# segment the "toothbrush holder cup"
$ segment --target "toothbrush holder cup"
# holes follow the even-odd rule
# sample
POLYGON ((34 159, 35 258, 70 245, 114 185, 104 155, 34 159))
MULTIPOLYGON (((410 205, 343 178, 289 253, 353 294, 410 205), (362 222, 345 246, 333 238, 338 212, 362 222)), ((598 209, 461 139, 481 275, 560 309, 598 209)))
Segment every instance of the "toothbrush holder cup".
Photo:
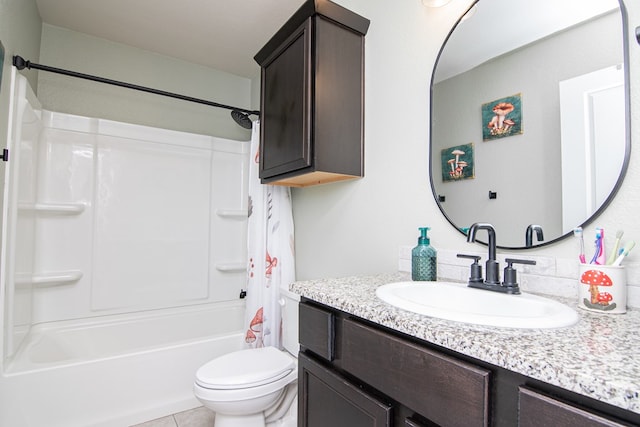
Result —
POLYGON ((578 285, 578 293, 579 297, 578 306, 583 309, 596 312, 610 314, 619 314, 626 313, 627 295, 627 280, 625 266, 600 265, 592 264, 580 264, 580 273, 578 285))

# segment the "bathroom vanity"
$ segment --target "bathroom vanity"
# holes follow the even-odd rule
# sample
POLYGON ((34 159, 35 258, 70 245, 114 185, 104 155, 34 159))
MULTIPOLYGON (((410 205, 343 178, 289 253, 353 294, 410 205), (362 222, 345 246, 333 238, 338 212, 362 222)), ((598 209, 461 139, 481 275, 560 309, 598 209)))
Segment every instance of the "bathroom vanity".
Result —
POLYGON ((303 296, 300 307, 299 426, 490 426, 607 426, 640 425, 640 364, 634 354, 635 333, 640 325, 640 314, 632 310, 621 316, 606 316, 580 311, 581 320, 571 328, 523 330, 479 326, 431 318, 397 309, 377 299, 374 290, 383 284, 407 279, 405 274, 297 282, 290 288, 303 296))

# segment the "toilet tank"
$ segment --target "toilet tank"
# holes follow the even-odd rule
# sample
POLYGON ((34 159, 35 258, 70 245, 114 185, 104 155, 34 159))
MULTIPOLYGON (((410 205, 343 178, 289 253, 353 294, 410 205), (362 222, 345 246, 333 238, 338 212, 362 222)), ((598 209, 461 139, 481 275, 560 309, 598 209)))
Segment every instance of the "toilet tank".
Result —
POLYGON ((298 304, 300 300, 300 296, 288 290, 288 284, 280 286, 280 298, 282 321, 282 343, 285 350, 295 357, 297 357, 299 349, 298 327, 299 323, 298 312, 298 304))

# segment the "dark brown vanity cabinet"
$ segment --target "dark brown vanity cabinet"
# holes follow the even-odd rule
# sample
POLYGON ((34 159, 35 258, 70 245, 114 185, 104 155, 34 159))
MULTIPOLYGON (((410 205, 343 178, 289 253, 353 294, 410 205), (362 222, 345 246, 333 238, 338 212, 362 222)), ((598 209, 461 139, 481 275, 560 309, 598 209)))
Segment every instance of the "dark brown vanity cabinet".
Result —
POLYGON ((262 183, 300 187, 337 181, 363 176, 364 68, 364 37, 370 24, 368 20, 328 0, 308 0, 301 7, 254 57, 261 68, 260 165, 260 177, 262 183))
POLYGON ((598 414, 586 409, 560 400, 526 387, 520 387, 519 392, 519 402, 518 425, 521 427, 542 427, 554 425, 565 427, 619 427, 633 425, 624 423, 611 419, 603 417, 598 414))
POLYGON ((300 307, 300 332, 301 352, 299 358, 299 427, 351 427, 410 426, 415 427, 439 425, 467 427, 488 425, 489 401, 489 371, 390 335, 358 320, 318 306, 303 303, 300 307))
POLYGON ((392 408, 390 404, 368 393, 355 384, 350 382, 329 368, 317 362, 302 353, 299 358, 300 380, 300 389, 305 399, 300 399, 303 409, 300 413, 299 426, 316 427, 392 427, 392 408))
POLYGON ((559 388, 416 339, 303 298, 300 308, 299 405, 299 427, 374 427, 389 426, 420 427, 430 426, 569 427, 640 426, 640 415, 559 388))

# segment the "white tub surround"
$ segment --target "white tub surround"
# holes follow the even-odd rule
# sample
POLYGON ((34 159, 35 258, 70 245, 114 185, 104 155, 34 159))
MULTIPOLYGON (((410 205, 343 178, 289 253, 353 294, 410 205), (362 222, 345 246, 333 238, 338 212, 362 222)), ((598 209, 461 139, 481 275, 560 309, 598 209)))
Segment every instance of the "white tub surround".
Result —
POLYGON ((42 110, 25 79, 12 68, 11 86, 3 87, 13 93, 8 141, 11 160, 6 164, 0 285, 0 425, 16 427, 41 426, 126 426, 200 405, 191 391, 196 369, 211 358, 240 349, 245 302, 239 297, 246 280, 247 179, 249 158, 249 143, 42 110))
POLYGON ((640 360, 636 343, 640 338, 640 311, 632 309, 621 315, 604 315, 577 309, 577 299, 555 298, 564 303, 575 307, 581 319, 575 326, 558 329, 542 329, 524 330, 479 326, 433 318, 398 309, 378 299, 375 294, 376 287, 388 283, 411 280, 407 272, 387 275, 303 281, 293 283, 290 289, 302 296, 378 324, 474 358, 577 393, 635 412, 640 414, 640 360))

